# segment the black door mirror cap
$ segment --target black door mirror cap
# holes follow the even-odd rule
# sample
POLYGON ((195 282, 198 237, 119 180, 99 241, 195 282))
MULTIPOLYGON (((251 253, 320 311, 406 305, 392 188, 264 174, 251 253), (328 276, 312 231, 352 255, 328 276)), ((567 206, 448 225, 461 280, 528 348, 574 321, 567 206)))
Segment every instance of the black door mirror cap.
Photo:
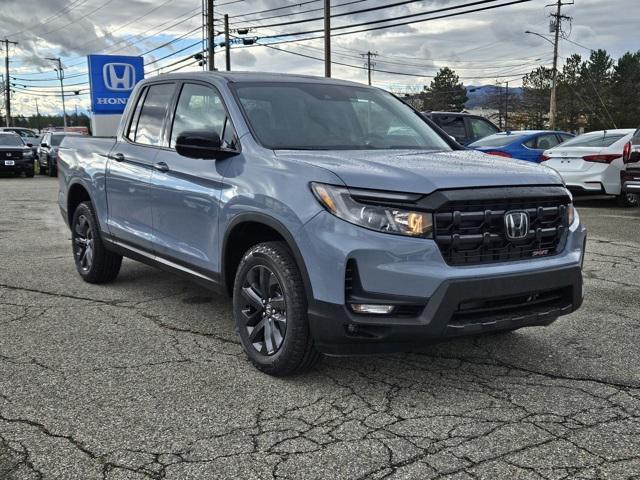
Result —
POLYGON ((41 143, 40 146, 40 147, 47 148, 49 147, 49 145, 45 143, 41 143))
POLYGON ((217 132, 210 130, 193 130, 181 132, 177 137, 175 145, 176 152, 181 155, 189 158, 200 159, 220 159, 237 154, 237 151, 222 147, 222 142, 217 132))

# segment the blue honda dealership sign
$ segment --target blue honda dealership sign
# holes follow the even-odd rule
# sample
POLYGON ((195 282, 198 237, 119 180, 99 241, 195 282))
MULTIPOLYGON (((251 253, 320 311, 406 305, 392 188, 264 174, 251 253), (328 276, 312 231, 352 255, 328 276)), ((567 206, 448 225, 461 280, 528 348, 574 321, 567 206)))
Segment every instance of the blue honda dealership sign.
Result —
POLYGON ((102 55, 88 55, 92 110, 94 114, 119 114, 123 112, 131 92, 137 83, 144 78, 144 62, 142 57, 102 55))

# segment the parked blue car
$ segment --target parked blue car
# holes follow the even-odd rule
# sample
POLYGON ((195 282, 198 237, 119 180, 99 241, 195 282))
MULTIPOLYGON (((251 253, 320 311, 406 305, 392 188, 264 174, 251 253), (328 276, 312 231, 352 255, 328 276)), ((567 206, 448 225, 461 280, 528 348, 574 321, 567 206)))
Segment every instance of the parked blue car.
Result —
POLYGON ((545 150, 552 148, 575 136, 571 133, 556 131, 543 131, 523 130, 521 131, 514 131, 500 132, 481 139, 467 146, 470 148, 494 155, 539 163, 542 161, 541 157, 545 150))

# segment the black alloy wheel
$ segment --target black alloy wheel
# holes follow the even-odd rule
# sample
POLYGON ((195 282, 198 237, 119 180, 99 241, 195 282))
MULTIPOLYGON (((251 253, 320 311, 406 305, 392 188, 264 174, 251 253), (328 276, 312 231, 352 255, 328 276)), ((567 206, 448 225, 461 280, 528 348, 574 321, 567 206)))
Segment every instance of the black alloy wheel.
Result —
POLYGON ((83 214, 79 215, 73 231, 74 255, 79 268, 86 273, 90 270, 93 263, 94 249, 94 239, 92 230, 86 215, 83 214))
POLYGON ((87 201, 80 204, 74 212, 71 224, 72 250, 77 271, 84 280, 90 283, 105 283, 114 280, 117 276, 121 266, 122 256, 106 249, 101 239, 100 232, 92 204, 87 201))
POLYGON ((315 348, 309 325, 306 294, 300 271, 289 248, 282 242, 266 242, 251 247, 242 258, 236 274, 233 292, 233 313, 242 346, 249 359, 260 370, 271 375, 283 376, 307 370, 318 361, 320 355, 315 348))
POLYGON ((247 274, 241 292, 243 302, 242 311, 242 317, 249 341, 256 350, 263 355, 273 355, 279 350, 283 343, 286 333, 287 325, 286 302, 284 298, 281 285, 276 276, 266 265, 255 265, 247 274))

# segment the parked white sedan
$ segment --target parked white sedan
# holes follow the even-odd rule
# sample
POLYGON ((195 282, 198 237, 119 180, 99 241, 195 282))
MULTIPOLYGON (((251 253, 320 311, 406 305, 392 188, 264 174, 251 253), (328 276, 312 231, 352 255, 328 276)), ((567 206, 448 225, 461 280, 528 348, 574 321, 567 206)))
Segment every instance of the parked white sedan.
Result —
POLYGON ((640 202, 640 196, 636 194, 623 194, 621 190, 621 172, 625 167, 622 159, 624 146, 633 137, 634 129, 614 129, 587 133, 569 140, 551 149, 545 151, 542 157, 542 164, 558 171, 569 189, 576 192, 601 193, 618 196, 619 202, 625 206, 638 206, 640 202))

